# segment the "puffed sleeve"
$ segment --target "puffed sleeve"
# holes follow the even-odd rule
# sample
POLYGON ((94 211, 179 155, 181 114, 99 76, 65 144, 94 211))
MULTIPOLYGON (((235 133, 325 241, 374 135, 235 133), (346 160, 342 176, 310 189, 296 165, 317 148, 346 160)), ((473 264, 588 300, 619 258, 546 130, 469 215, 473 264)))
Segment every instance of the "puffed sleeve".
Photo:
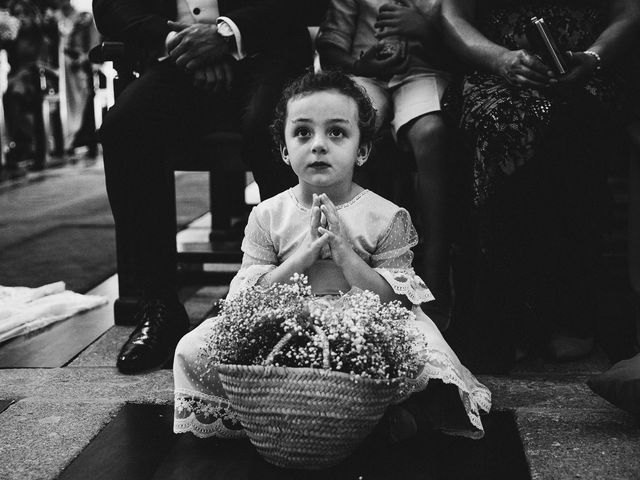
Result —
POLYGON ((409 213, 404 209, 399 209, 394 215, 391 221, 379 240, 376 250, 371 258, 372 266, 390 285, 396 294, 404 295, 415 305, 434 300, 433 296, 421 278, 415 274, 412 266, 413 254, 411 250, 418 242, 418 236, 412 223, 409 213))
POLYGON ((235 296, 240 291, 255 285, 262 276, 275 268, 279 262, 275 248, 268 230, 263 227, 260 221, 260 213, 256 207, 250 213, 241 248, 243 252, 243 256, 241 268, 231 282, 228 298, 235 296))
POLYGON ((321 23, 318 35, 316 39, 316 47, 322 47, 323 45, 332 46, 336 46, 350 53, 352 48, 353 35, 355 33, 358 10, 355 0, 331 0, 324 19, 321 23))

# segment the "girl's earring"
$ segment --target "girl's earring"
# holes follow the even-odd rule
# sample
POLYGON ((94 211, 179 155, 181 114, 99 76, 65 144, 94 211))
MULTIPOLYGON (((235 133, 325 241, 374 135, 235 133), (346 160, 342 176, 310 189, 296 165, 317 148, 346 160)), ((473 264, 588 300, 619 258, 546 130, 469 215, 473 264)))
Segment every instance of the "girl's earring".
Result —
POLYGON ((361 146, 358 150, 357 154, 356 165, 358 166, 362 166, 367 160, 370 152, 370 148, 369 147, 361 146))
POLYGON ((285 164, 290 165, 290 162, 288 156, 288 150, 286 146, 282 146, 284 147, 281 147, 281 156, 285 164))

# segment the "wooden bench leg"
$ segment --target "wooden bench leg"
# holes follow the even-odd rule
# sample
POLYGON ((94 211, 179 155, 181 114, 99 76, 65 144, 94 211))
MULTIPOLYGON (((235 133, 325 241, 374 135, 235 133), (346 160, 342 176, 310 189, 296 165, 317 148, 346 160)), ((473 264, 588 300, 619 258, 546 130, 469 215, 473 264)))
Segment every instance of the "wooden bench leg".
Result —
POLYGON ((233 229, 232 221, 233 219, 244 215, 246 207, 244 200, 245 178, 245 171, 227 171, 225 172, 210 172, 210 198, 211 224, 210 241, 217 241, 238 240, 242 237, 243 229, 233 229))

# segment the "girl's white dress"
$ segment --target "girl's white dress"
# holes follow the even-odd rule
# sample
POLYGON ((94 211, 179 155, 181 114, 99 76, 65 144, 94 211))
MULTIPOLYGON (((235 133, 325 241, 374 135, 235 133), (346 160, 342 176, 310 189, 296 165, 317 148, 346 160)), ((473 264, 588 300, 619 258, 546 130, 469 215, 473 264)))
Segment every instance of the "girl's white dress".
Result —
MULTIPOLYGON (((478 438, 483 435, 480 411, 488 412, 491 405, 491 393, 460 362, 435 325, 420 308, 419 304, 434 299, 425 284, 414 272, 412 266, 413 255, 411 248, 417 244, 418 238, 408 212, 369 190, 364 190, 352 200, 337 207, 343 231, 357 253, 389 283, 395 292, 406 296, 412 302, 417 325, 427 338, 427 360, 412 391, 424 390, 431 378, 457 386, 460 400, 469 420, 464 426, 459 422, 441 427, 444 432, 478 438)), ((245 435, 232 408, 227 399, 217 374, 205 367, 205 360, 200 353, 216 322, 215 317, 207 320, 184 337, 178 344, 174 360, 175 406, 174 429, 176 433, 191 432, 200 437, 216 436, 235 439, 245 435)), ((260 277, 288 258, 300 245, 309 227, 309 209, 300 204, 291 189, 260 203, 251 212, 242 245, 243 262, 240 270, 231 282, 229 296, 256 284, 260 277)), ((348 291, 349 287, 341 272, 329 257, 317 261, 306 273, 314 292, 320 294, 335 294, 348 291)), ((331 255, 328 250, 323 257, 331 255)))

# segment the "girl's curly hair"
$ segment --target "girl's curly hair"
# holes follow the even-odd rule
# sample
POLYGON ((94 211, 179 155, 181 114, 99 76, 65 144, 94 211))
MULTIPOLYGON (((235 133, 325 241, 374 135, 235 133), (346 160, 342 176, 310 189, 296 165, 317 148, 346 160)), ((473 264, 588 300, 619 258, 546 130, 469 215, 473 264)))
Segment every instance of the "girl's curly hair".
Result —
POLYGON ((368 95, 364 89, 358 85, 348 76, 342 72, 329 70, 321 72, 309 72, 295 79, 286 86, 276 107, 274 120, 270 127, 276 149, 285 144, 284 133, 288 102, 292 99, 302 97, 318 92, 333 90, 348 97, 353 99, 356 103, 358 111, 358 125, 360 132, 360 144, 364 145, 373 141, 376 133, 375 128, 376 112, 368 95))

